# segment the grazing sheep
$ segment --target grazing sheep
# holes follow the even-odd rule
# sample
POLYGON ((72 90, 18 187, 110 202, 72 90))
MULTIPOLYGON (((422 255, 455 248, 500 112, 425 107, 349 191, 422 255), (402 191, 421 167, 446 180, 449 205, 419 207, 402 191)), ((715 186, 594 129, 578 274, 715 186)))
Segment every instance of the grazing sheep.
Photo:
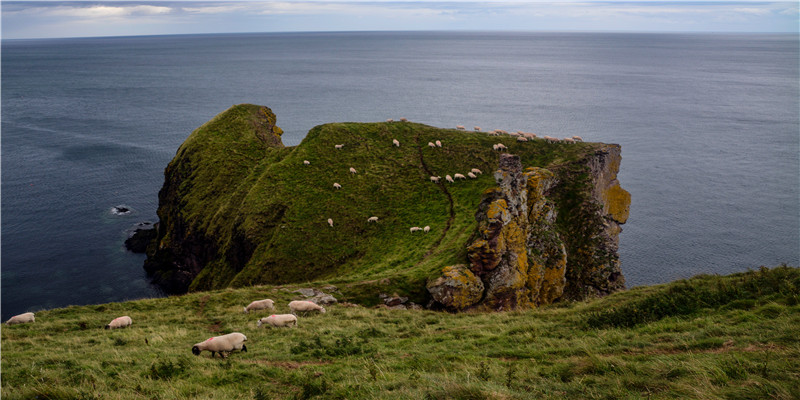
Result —
POLYGON ((457 173, 452 176, 456 179, 466 179, 466 178, 463 174, 457 173))
POLYGON ((248 340, 244 334, 236 332, 220 336, 212 337, 202 342, 195 344, 192 348, 192 353, 199 356, 202 351, 210 351, 213 359, 215 353, 219 353, 222 358, 226 358, 224 353, 231 353, 235 350, 240 350, 243 352, 248 352, 244 342, 248 340))
POLYGON ((411 234, 412 233, 422 230, 422 228, 418 227, 411 227, 410 230, 411 234))
POLYGON ((268 325, 272 327, 297 327, 297 317, 292 314, 279 314, 277 315, 271 315, 271 316, 259 319, 257 323, 257 327, 264 325, 268 325))
POLYGON ((393 145, 397 147, 400 147, 400 143, 397 139, 393 139, 393 145))
POLYGON ((368 219, 367 217, 367 222, 378 222, 378 217, 369 217, 368 219))
POLYGON ((528 138, 521 136, 520 136, 515 139, 519 142, 527 142, 528 140, 528 138))
POLYGON ((481 127, 479 126, 474 126, 474 131, 481 131, 481 127))
POLYGON ((333 221, 330 217, 327 221, 331 228, 332 227, 334 226, 333 221))
POLYGON ((13 316, 5 322, 7 325, 11 325, 24 323, 35 322, 35 317, 33 311, 13 316))
POLYGON ((274 301, 270 299, 264 299, 262 300, 252 301, 248 306, 244 307, 244 312, 247 313, 252 310, 264 310, 268 309, 270 310, 274 310, 274 301))
POLYGON ((579 136, 573 136, 572 138, 573 140, 582 142, 583 140, 583 138, 579 136))
POLYGON ((472 168, 471 171, 473 173, 478 174, 482 174, 482 171, 476 168, 472 168))
POLYGON ((466 175, 469 177, 473 179, 477 178, 477 176, 472 172, 470 172, 466 175))
POLYGON ((310 165, 310 161, 306 160, 304 160, 303 163, 305 165, 310 165))
POLYGON ((432 148, 434 148, 437 146, 432 142, 428 142, 428 146, 432 148))
POLYGON ((335 182, 333 185, 334 188, 337 189, 341 189, 341 185, 340 184, 335 182))
POLYGON ((335 149, 342 149, 344 145, 342 144, 337 144, 333 147, 335 147, 335 149))
POLYGON ((504 144, 500 143, 497 144, 492 147, 497 151, 499 151, 506 150, 507 148, 504 144))
POLYGON ((402 122, 408 122, 408 119, 406 118, 401 117, 399 120, 402 122))
POLYGON ((423 229, 424 233, 428 233, 430 230, 430 226, 425 226, 423 229))
POLYGON ((441 177, 437 176, 431 176, 430 179, 431 182, 435 183, 439 183, 441 177))
POLYGON ((515 137, 519 137, 520 135, 519 131, 517 132, 509 132, 508 135, 515 137))
POLYGON ((458 130, 463 130, 461 131, 465 130, 465 126, 461 125, 457 125, 456 128, 458 130))
POLYGON ((435 143, 437 147, 441 148, 442 146, 442 144, 440 140, 436 140, 435 143))
POLYGON ((571 138, 564 138, 561 140, 567 143, 575 143, 575 140, 571 138))
POLYGON ((351 167, 350 166, 349 171, 352 174, 357 174, 357 172, 355 168, 351 167))
POLYGON ((293 301, 289 303, 289 307, 292 313, 292 314, 296 315, 298 311, 305 313, 309 311, 319 311, 321 314, 326 312, 325 308, 313 302, 300 300, 301 301, 293 301))
POLYGON ((453 178, 449 175, 445 175, 447 176, 445 178, 447 182, 454 183, 454 182, 453 178))
POLYGON ((497 144, 493 144, 493 150, 496 151, 498 150, 498 146, 497 144))
POLYGON ((524 133, 523 135, 530 140, 536 139, 537 137, 537 135, 533 133, 524 133))
POLYGON ((123 316, 114 319, 110 323, 105 326, 105 329, 113 329, 124 328, 132 325, 132 319, 128 316, 123 316))
POLYGON ((394 120, 390 118, 385 121, 387 122, 394 122, 394 120))

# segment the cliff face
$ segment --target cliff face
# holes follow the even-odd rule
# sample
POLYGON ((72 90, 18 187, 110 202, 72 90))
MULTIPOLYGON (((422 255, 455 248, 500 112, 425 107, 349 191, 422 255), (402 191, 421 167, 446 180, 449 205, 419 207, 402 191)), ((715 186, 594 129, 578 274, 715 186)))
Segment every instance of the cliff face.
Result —
POLYGON ((407 122, 325 124, 312 129, 300 145, 290 148, 283 147, 275 116, 266 106, 236 105, 191 133, 165 171, 165 183, 159 194, 158 235, 149 245, 145 270, 169 293, 230 287, 321 280, 338 285, 343 300, 375 305, 380 294, 395 293, 416 303, 437 305, 454 310, 473 308, 502 310, 546 304, 565 296, 573 298, 606 293, 625 287, 617 255, 617 237, 627 216, 629 196, 615 179, 619 163, 619 146, 594 143, 553 143, 543 140, 520 142, 510 136, 491 137, 483 133, 443 129, 407 122), (474 178, 445 183, 445 175, 466 174, 474 167, 487 172, 474 178), (514 156, 502 155, 491 149, 494 143, 504 143, 514 156), (430 226, 430 232, 409 232, 413 226, 430 226), (442 176, 441 183, 432 183, 430 176, 442 176), (426 146, 439 139, 443 147, 426 146), (373 215, 379 222, 367 222, 373 215), (402 146, 391 145, 396 138, 402 146))

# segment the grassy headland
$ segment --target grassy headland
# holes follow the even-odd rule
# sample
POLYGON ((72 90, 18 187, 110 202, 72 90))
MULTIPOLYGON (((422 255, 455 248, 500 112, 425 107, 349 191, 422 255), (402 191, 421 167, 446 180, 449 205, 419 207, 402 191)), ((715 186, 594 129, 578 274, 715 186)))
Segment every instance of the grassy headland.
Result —
POLYGON ((699 399, 800 398, 800 269, 783 266, 727 276, 701 276, 668 284, 637 288, 586 302, 565 302, 535 310, 494 313, 448 313, 419 310, 393 310, 335 305, 325 314, 300 317, 298 328, 274 329, 256 328, 255 321, 268 313, 242 314, 242 306, 253 300, 267 297, 276 300, 277 312, 288 312, 287 302, 300 296, 292 290, 304 286, 263 286, 192 293, 183 296, 39 311, 35 323, 2 327, 2 399, 281 399, 285 398, 358 399, 692 398, 699 399), (192 356, 190 347, 208 336, 239 331, 248 336, 248 353, 235 353, 226 359, 192 356), (134 322, 132 328, 110 331, 102 329, 114 316, 130 315, 134 322))

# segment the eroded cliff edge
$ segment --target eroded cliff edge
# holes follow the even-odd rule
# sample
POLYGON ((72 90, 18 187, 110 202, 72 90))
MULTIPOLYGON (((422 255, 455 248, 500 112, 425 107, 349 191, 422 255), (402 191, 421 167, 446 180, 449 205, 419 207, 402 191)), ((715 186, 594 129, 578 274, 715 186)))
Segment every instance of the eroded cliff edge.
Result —
POLYGON ((619 146, 599 143, 569 143, 538 140, 523 143, 508 135, 494 136, 405 122, 324 124, 311 130, 299 146, 283 147, 273 111, 259 105, 235 105, 190 134, 165 171, 165 183, 159 194, 158 237, 150 243, 145 267, 155 282, 171 293, 249 285, 312 281, 336 283, 345 299, 374 305, 382 293, 396 293, 423 304, 455 310, 476 308, 498 310, 537 306, 558 300, 605 294, 624 287, 617 251, 620 226, 626 219, 631 196, 619 186, 616 176, 621 159, 619 146), (487 172, 474 178, 445 183, 445 175, 465 174, 473 168, 487 172), (501 154, 491 149, 493 143, 504 143, 513 155, 501 154), (430 233, 410 233, 410 226, 431 226, 430 233), (441 184, 430 182, 430 175, 443 177, 441 184), (444 142, 441 148, 426 145, 437 140, 444 142), (373 216, 379 217, 377 224, 366 221, 373 216), (342 189, 332 188, 335 181, 342 189))

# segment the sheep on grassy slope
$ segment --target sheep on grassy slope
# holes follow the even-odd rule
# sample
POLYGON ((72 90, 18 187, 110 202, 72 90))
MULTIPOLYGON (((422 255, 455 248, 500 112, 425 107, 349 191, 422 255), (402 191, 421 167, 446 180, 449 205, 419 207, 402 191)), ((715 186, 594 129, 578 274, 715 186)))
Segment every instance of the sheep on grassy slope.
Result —
POLYGON ((454 182, 453 178, 449 175, 445 175, 447 176, 445 178, 447 182, 454 183, 454 182))
POLYGON ((293 301, 289 303, 289 307, 292 313, 296 316, 297 312, 319 311, 321 314, 326 312, 325 308, 313 302, 309 301, 298 300, 300 301, 293 301))
POLYGON ((583 140, 584 139, 580 136, 572 136, 572 138, 573 140, 582 142, 583 140))
POLYGON ((403 117, 402 116, 399 120, 402 122, 408 122, 408 119, 403 117))
POLYGON ((472 168, 470 172, 477 174, 482 174, 482 171, 476 168, 472 168))
POLYGON ((378 222, 378 217, 376 216, 375 216, 368 218, 367 222, 378 222))
POLYGON ((441 177, 437 176, 431 176, 430 179, 431 182, 435 183, 439 183, 441 177))
POLYGON ((575 143, 575 140, 571 138, 564 138, 561 140, 567 143, 575 143))
POLYGON ((432 148, 434 148, 437 146, 432 142, 428 142, 428 144, 427 145, 432 148))
POLYGON ((202 351, 210 351, 213 359, 215 353, 219 353, 222 358, 225 358, 225 353, 231 353, 235 350, 247 351, 246 345, 243 343, 248 340, 244 334, 237 332, 232 333, 220 336, 212 337, 202 342, 195 344, 192 348, 192 353, 199 356, 202 351))
POLYGON ((393 141, 392 141, 394 146, 399 147, 400 147, 400 143, 397 139, 393 139, 393 141))
POLYGON ((304 160, 303 163, 305 165, 310 165, 310 161, 306 160, 304 160))
POLYGON ((457 125, 456 128, 458 130, 463 130, 461 131, 465 130, 465 126, 461 125, 457 125))
POLYGON ((262 318, 257 322, 257 326, 268 325, 272 327, 284 327, 297 326, 297 316, 290 314, 280 314, 276 315, 272 315, 268 317, 262 318))
POLYGON ((351 174, 356 174, 357 172, 355 168, 351 167, 350 166, 349 170, 351 174))
POLYGON ((128 316, 123 316, 114 319, 110 323, 105 326, 105 329, 115 329, 127 327, 132 325, 132 319, 128 316))
POLYGON ((387 122, 394 122, 394 120, 390 118, 385 121, 387 122))
POLYGON ((475 179, 478 177, 472 172, 470 172, 466 175, 469 177, 473 179, 475 179))
POLYGON ((430 226, 426 226, 423 229, 423 231, 424 233, 428 233, 430 230, 431 229, 430 226))
POLYGON ((442 146, 442 142, 440 140, 436 140, 435 143, 436 146, 441 148, 442 146))
POLYGON ((336 144, 335 147, 335 149, 342 149, 344 145, 342 144, 336 144))
POLYGON ((418 227, 411 227, 410 230, 411 234, 412 233, 422 230, 422 228, 418 227))
POLYGON ((333 185, 334 188, 337 189, 341 189, 342 186, 338 183, 335 182, 333 185))
POLYGON ((6 321, 6 325, 11 325, 24 323, 35 322, 35 317, 33 312, 29 312, 21 314, 12 317, 6 321))
POLYGON ((481 127, 479 126, 474 126, 474 131, 481 131, 481 127))
POLYGON ((528 140, 528 138, 521 136, 520 136, 515 139, 519 142, 527 142, 528 140))
POLYGON ((261 310, 274 310, 274 301, 270 299, 264 299, 262 300, 258 300, 251 302, 248 306, 244 307, 244 313, 249 313, 252 309, 252 311, 261 310))
POLYGON ((334 226, 333 220, 330 217, 327 221, 331 228, 332 227, 334 226))
POLYGON ((452 176, 456 179, 466 179, 466 178, 463 174, 457 173, 452 176))

